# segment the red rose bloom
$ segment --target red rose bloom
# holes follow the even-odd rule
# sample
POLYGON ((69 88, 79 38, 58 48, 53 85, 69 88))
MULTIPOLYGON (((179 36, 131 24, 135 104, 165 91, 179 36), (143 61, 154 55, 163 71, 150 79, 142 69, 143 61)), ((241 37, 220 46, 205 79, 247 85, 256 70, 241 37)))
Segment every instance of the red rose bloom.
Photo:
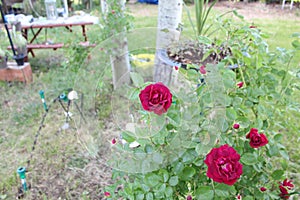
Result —
POLYGON ((238 161, 240 160, 240 156, 235 150, 235 149, 226 144, 224 145, 223 145, 218 148, 213 148, 206 157, 205 161, 204 161, 207 166, 208 166, 207 175, 209 178, 213 179, 213 181, 220 183, 224 183, 228 185, 233 185, 241 175, 243 171, 242 170, 242 164, 238 161))
POLYGON ((164 113, 168 110, 172 103, 172 95, 167 87, 161 83, 157 83, 153 84, 147 85, 145 89, 140 92, 139 97, 142 105, 144 109, 151 112, 152 110, 155 114, 160 115, 164 113))
POLYGON ((281 193, 278 195, 283 199, 288 199, 289 198, 288 191, 286 188, 281 185, 279 187, 281 193))
POLYGON ((293 185, 291 180, 285 179, 281 185, 285 186, 285 188, 286 186, 288 190, 292 190, 294 187, 294 185, 293 185))
POLYGON ((250 139, 250 145, 252 148, 256 148, 266 145, 268 142, 268 140, 264 134, 262 133, 259 134, 257 129, 253 128, 252 128, 248 134, 246 136, 247 139, 250 139))
POLYGON ((294 184, 293 186, 292 181, 290 181, 287 179, 285 179, 281 184, 280 182, 279 188, 281 193, 278 195, 283 199, 288 199, 290 197, 289 192, 290 189, 291 191, 294 187, 294 184))

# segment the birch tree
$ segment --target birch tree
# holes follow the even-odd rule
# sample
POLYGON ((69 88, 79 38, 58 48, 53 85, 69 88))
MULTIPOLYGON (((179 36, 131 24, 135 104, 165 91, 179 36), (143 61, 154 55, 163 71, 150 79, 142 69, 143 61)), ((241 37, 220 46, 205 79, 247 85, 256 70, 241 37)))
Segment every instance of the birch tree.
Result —
POLYGON ((114 90, 116 89, 121 85, 130 83, 130 65, 128 52, 128 48, 126 34, 126 24, 122 23, 127 20, 120 20, 120 18, 124 17, 125 4, 125 0, 101 0, 101 11, 103 12, 106 29, 109 32, 107 36, 111 41, 111 53, 110 57, 112 69, 114 90), (107 15, 111 15, 110 17, 107 15))
POLYGON ((156 52, 155 60, 154 79, 157 82, 162 82, 167 85, 170 85, 174 71, 171 66, 168 65, 163 62, 158 55, 158 51, 166 47, 175 41, 179 41, 180 32, 178 29, 180 25, 181 21, 183 1, 181 0, 160 0, 158 7, 158 27, 157 31, 156 52))

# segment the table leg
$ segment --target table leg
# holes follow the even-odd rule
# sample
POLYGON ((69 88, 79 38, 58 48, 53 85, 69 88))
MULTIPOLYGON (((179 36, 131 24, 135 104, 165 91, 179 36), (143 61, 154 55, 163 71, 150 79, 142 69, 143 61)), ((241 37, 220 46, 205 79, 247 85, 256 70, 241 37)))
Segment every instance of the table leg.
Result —
POLYGON ((72 32, 72 26, 71 25, 69 26, 65 26, 65 28, 71 32, 72 32))
POLYGON ((27 41, 28 39, 28 29, 22 29, 22 35, 27 41))
POLYGON ((81 25, 82 29, 82 33, 85 41, 86 43, 88 41, 85 28, 85 25, 81 25))
POLYGON ((40 28, 34 35, 32 39, 30 40, 29 44, 33 43, 33 42, 37 37, 43 28, 40 28))
POLYGON ((35 55, 33 51, 33 49, 28 49, 27 58, 28 56, 28 54, 31 53, 32 57, 35 57, 35 55))

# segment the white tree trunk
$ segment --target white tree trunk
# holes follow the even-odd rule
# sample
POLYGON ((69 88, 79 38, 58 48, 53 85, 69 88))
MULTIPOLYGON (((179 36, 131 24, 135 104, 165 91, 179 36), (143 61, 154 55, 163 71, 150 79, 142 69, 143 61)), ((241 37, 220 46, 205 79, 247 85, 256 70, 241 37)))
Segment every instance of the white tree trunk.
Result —
MULTIPOLYGON (((113 81, 114 89, 115 89, 124 84, 129 84, 130 82, 130 65, 128 52, 128 48, 125 26, 124 28, 124 33, 118 33, 117 35, 113 35, 111 38, 112 46, 111 51, 112 49, 112 53, 110 57, 112 68, 113 81)), ((101 8, 102 12, 107 13, 109 9, 108 7, 107 0, 101 0, 101 8)), ((124 10, 125 8, 125 1, 123 0, 119 0, 119 4, 124 10)))
POLYGON ((108 12, 107 1, 105 0, 100 0, 101 10, 102 13, 107 13, 108 12))
POLYGON ((121 86, 125 84, 130 84, 130 64, 128 51, 128 47, 126 35, 125 33, 120 33, 112 39, 114 45, 113 49, 113 53, 110 58, 112 67, 113 81, 114 89, 116 89, 121 86))
MULTIPOLYGON (((158 7, 158 28, 157 33, 156 50, 164 49, 174 42, 179 40, 180 32, 178 29, 180 25, 181 21, 183 1, 181 0, 160 0, 158 7)), ((162 82, 167 85, 170 85, 172 81, 172 77, 174 76, 174 69, 170 66, 164 63, 158 56, 157 51, 155 59, 154 80, 157 82, 162 82)))

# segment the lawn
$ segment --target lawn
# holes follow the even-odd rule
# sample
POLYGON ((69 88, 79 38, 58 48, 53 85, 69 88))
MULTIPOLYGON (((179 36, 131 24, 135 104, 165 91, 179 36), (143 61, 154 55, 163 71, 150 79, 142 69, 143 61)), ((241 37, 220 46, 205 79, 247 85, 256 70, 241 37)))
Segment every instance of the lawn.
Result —
MULTIPOLYGON (((34 82, 30 84, 0 82, 0 150, 2 154, 0 158, 0 199, 13 199, 22 193, 17 192, 21 183, 16 172, 18 166, 27 166, 27 159, 31 159, 26 179, 32 188, 25 199, 56 199, 60 196, 67 199, 100 199, 103 195, 103 189, 110 181, 110 168, 106 164, 107 160, 111 159, 107 152, 112 135, 116 135, 117 128, 111 116, 111 106, 110 97, 112 93, 110 71, 106 66, 101 66, 102 62, 96 59, 101 59, 100 46, 93 49, 86 49, 76 45, 76 41, 81 39, 79 29, 74 28, 75 34, 71 36, 54 30, 47 34, 54 38, 59 37, 70 47, 55 51, 49 50, 37 52, 37 56, 30 59, 34 74, 34 82), (87 115, 88 123, 84 123, 75 104, 70 105, 71 111, 74 115, 75 122, 70 122, 70 129, 63 130, 66 118, 63 109, 59 103, 54 103, 48 113, 43 124, 41 125, 42 118, 45 113, 39 94, 40 89, 45 91, 46 100, 48 104, 68 88, 78 88, 78 91, 84 93, 83 108, 92 108, 95 104, 96 110, 88 110, 87 115), (31 149, 40 125, 42 127, 35 150, 31 149), (81 66, 90 66, 88 74, 81 70, 81 66), (95 76, 93 70, 103 70, 100 76, 95 76), (80 78, 86 75, 84 84, 78 85, 80 78), (93 79, 88 79, 90 74, 93 79)), ((297 15, 298 9, 284 18, 284 11, 269 12, 265 15, 260 14, 258 18, 246 12, 238 3, 238 12, 245 15, 245 19, 250 25, 254 24, 270 36, 267 40, 270 46, 270 50, 274 50, 278 47, 292 49, 291 43, 293 39, 290 35, 299 30, 300 17, 297 15)), ((155 28, 157 23, 157 5, 131 4, 128 7, 134 18, 134 27, 145 33, 145 37, 149 36, 154 33, 147 28, 151 27, 155 28)), ((288 176, 294 178, 296 184, 300 184, 300 149, 296 146, 300 139, 299 129, 292 129, 285 137, 285 142, 290 153, 290 159, 288 176)), ((187 16, 187 9, 193 16, 193 7, 189 6, 183 10, 183 36, 188 37, 193 37, 193 31, 187 16)), ((93 41, 98 41, 102 30, 98 25, 88 29, 88 37, 93 41)), ((293 72, 299 71, 300 63, 300 52, 298 52, 291 64, 293 72)), ((231 3, 230 6, 217 6, 212 16, 216 16, 234 7, 231 3)), ((300 128, 297 120, 299 115, 296 111, 287 117, 290 122, 300 128)), ((1 32, 1 47, 5 48, 8 43, 1 32)), ((295 102, 299 102, 300 97, 299 92, 294 95, 295 102)), ((260 9, 259 5, 255 3, 255 9, 260 9)), ((80 99, 76 103, 81 104, 80 99)), ((299 83, 299 79, 294 81, 299 83)))

